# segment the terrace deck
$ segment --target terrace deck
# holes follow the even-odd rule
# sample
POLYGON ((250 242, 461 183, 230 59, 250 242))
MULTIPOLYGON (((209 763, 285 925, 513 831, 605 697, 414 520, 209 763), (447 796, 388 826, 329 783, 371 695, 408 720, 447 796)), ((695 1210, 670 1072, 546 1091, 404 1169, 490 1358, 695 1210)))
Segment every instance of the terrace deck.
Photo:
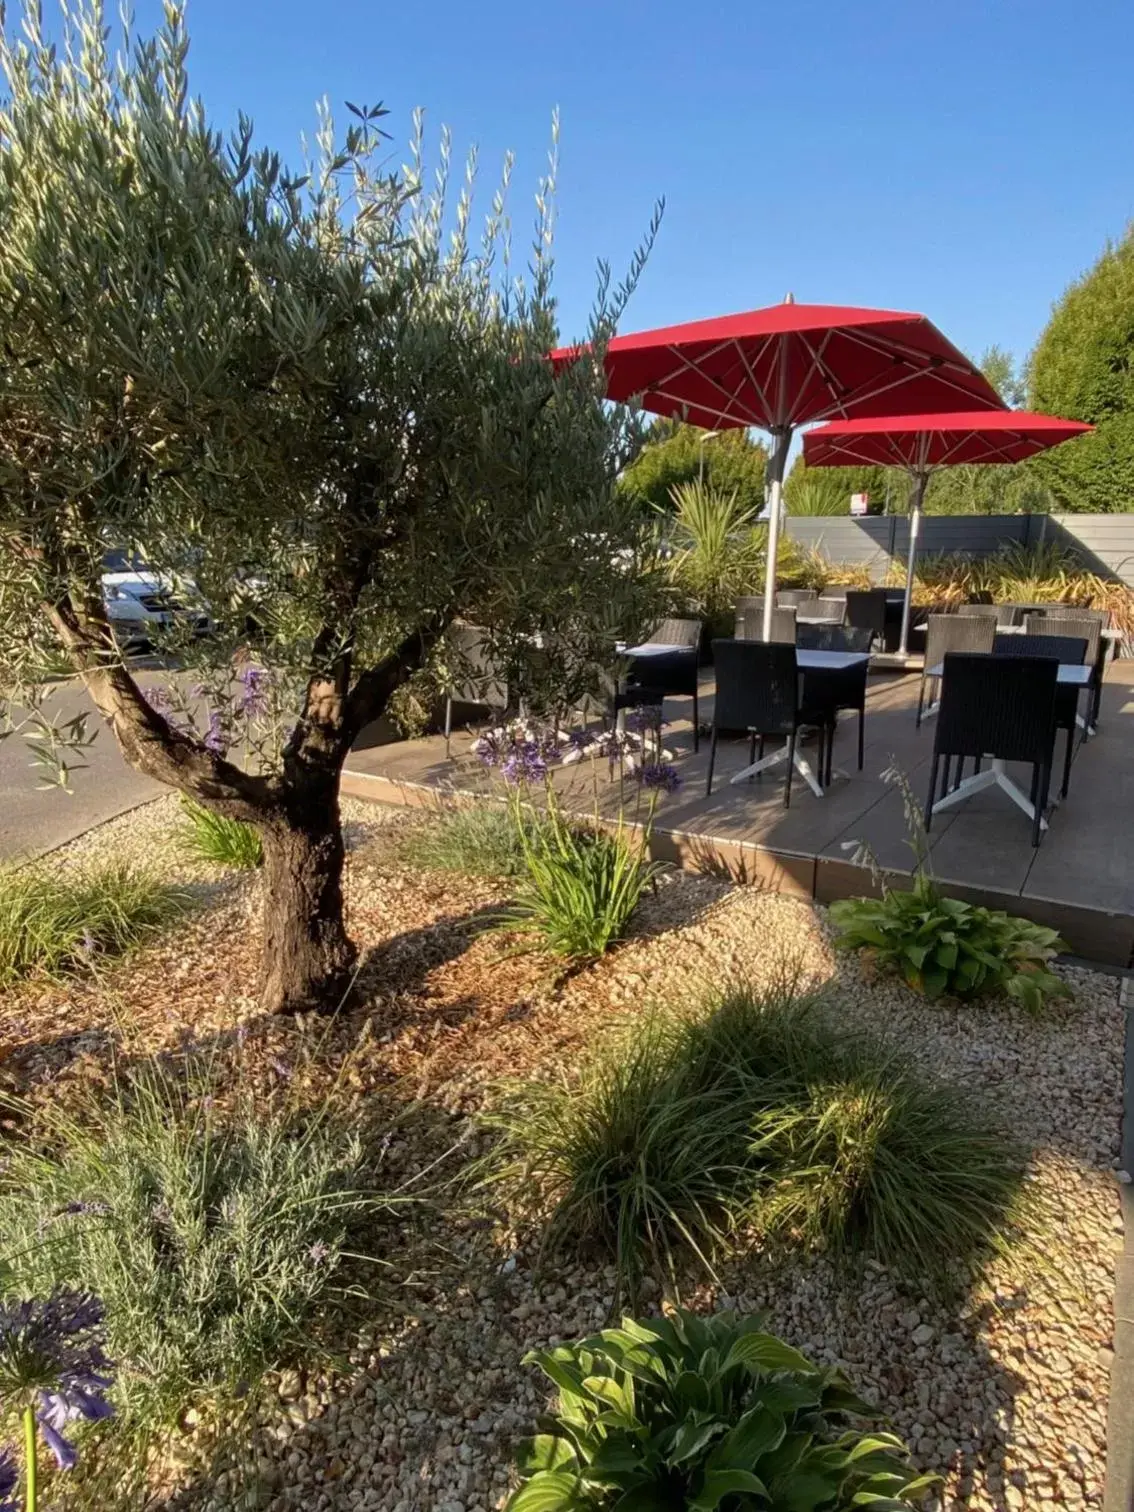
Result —
MULTIPOLYGON (((691 868, 727 872, 738 879, 826 902, 873 890, 869 866, 853 857, 864 843, 885 870, 905 874, 911 865, 900 793, 881 776, 892 764, 905 771, 920 802, 924 800, 933 741, 933 723, 914 728, 918 676, 872 672, 868 695, 865 770, 855 771, 855 715, 843 716, 834 758, 846 771, 819 800, 797 778, 790 809, 784 810, 782 766, 754 782, 731 786, 728 778, 747 764, 747 743, 721 740, 712 796, 704 796, 708 741, 694 755, 689 700, 667 699, 665 745, 685 781, 679 793, 661 800, 652 843, 655 855, 691 868)), ((1108 664, 1099 733, 1079 749, 1068 799, 1056 807, 1040 849, 1032 850, 1028 822, 1002 791, 987 790, 935 818, 929 839, 933 872, 949 892, 1045 922, 1059 929, 1075 954, 1121 968, 1134 965, 1134 660, 1108 664)), ((472 736, 465 730, 453 737, 451 761, 440 736, 357 747, 343 777, 343 792, 386 803, 417 805, 435 800, 438 793, 484 793, 487 777, 469 750, 472 736)), ((596 795, 603 814, 617 812, 620 783, 586 762, 555 777, 567 806, 590 812, 596 795)), ((711 672, 701 686, 701 719, 711 718, 711 672)), ((632 807, 636 785, 627 777, 623 795, 632 807)))

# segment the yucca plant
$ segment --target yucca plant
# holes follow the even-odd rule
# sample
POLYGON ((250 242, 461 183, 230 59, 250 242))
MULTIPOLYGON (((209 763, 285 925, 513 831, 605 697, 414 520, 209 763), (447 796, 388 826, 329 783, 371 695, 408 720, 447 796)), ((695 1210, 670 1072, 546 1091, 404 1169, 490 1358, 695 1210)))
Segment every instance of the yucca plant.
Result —
POLYGON ((263 864, 263 845, 259 830, 249 823, 224 816, 184 795, 180 801, 187 820, 185 839, 187 847, 202 859, 240 869, 256 869, 263 864))
POLYGON ((118 861, 71 870, 41 862, 20 868, 0 867, 0 987, 36 971, 56 974, 92 965, 102 958, 120 955, 153 935, 184 907, 185 895, 145 871, 118 861))
POLYGON ((757 523, 758 509, 742 504, 737 489, 727 492, 696 479, 676 486, 672 491, 674 513, 669 525, 674 553, 669 563, 669 577, 685 602, 709 621, 732 612, 739 596, 751 592, 762 571, 767 531, 757 523))
POLYGON ((857 1396, 838 1369, 818 1367, 792 1347, 762 1329, 761 1319, 724 1313, 702 1319, 685 1310, 643 1322, 624 1317, 621 1327, 524 1357, 540 1368, 558 1391, 558 1410, 539 1424, 541 1432, 521 1446, 517 1461, 522 1483, 508 1503, 508 1512, 610 1512, 619 1509, 647 1512, 748 1512, 850 1512, 851 1508, 906 1509, 935 1485, 938 1477, 914 1472, 902 1441, 886 1431, 862 1431, 853 1421, 876 1421, 880 1414, 857 1396))

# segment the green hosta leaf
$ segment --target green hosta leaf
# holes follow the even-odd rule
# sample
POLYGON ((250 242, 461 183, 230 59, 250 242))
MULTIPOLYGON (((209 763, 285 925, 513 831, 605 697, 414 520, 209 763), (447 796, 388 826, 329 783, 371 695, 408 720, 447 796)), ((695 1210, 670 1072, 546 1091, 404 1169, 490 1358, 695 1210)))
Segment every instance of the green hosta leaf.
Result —
POLYGON ((735 1469, 710 1472, 706 1475, 704 1484, 698 1495, 686 1505, 697 1512, 714 1512, 725 1498, 732 1495, 746 1494, 767 1497, 768 1493, 766 1486, 756 1475, 744 1470, 735 1469))
POLYGON ((744 1469, 749 1468, 779 1448, 786 1436, 786 1425, 782 1415, 760 1405, 747 1412, 717 1445, 706 1463, 709 1470, 744 1469))
POLYGON ((516 1491, 507 1504, 507 1512, 570 1512, 584 1505, 579 1499, 580 1483, 576 1476, 562 1472, 540 1472, 516 1491))
POLYGON ((582 1388, 598 1401, 604 1402, 610 1407, 631 1426, 636 1426, 635 1403, 632 1381, 628 1379, 622 1384, 606 1376, 586 1376, 582 1383, 582 1388))
POLYGON ((694 1371, 683 1371, 673 1383, 672 1394, 676 1402, 681 1406, 691 1410, 700 1411, 708 1410, 711 1398, 709 1385, 700 1374, 694 1371))
POLYGON ((762 1333, 748 1333, 737 1339, 730 1348, 724 1362, 724 1370, 740 1364, 764 1371, 788 1370, 804 1372, 812 1371, 811 1363, 800 1353, 773 1336, 762 1333))
POLYGON ((826 1475, 803 1469, 793 1473, 789 1479, 782 1479, 771 1487, 772 1500, 777 1512, 812 1512, 832 1505, 839 1486, 840 1476, 836 1474, 826 1475))
POLYGON ((944 943, 937 946, 934 952, 934 961, 936 965, 951 972, 957 963, 959 953, 957 943, 952 943, 944 943))
POLYGON ((523 1472, 529 1474, 539 1471, 551 1471, 568 1467, 577 1468, 577 1458, 572 1445, 563 1438, 548 1434, 540 1434, 521 1443, 516 1456, 518 1468, 523 1472))
POLYGON ((710 1443, 725 1431, 725 1424, 717 1418, 702 1422, 689 1421, 680 1425, 675 1433, 672 1446, 666 1457, 669 1464, 676 1465, 700 1456, 710 1443))

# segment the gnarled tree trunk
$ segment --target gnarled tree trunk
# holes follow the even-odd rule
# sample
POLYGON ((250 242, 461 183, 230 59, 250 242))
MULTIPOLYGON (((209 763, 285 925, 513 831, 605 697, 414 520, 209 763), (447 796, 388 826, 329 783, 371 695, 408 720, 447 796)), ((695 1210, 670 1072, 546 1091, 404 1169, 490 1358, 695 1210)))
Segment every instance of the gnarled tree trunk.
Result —
POLYGON ((287 815, 263 826, 263 932, 259 987, 260 1007, 266 1012, 335 1011, 349 989, 357 952, 344 927, 342 882, 345 854, 337 798, 329 794, 294 795, 287 815))

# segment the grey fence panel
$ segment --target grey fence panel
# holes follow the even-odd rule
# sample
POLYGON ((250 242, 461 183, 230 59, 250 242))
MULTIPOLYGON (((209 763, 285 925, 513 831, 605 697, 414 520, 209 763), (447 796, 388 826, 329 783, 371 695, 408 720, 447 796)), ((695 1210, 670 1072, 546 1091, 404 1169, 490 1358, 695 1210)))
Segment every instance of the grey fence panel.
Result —
MULTIPOLYGON (((949 553, 963 553, 977 557, 991 556, 1008 544, 1036 545, 1052 540, 1075 550, 1089 570, 1116 578, 1134 588, 1134 514, 1102 515, 1032 515, 923 516, 918 545, 919 557, 949 553)), ((787 517, 786 532, 802 546, 819 550, 833 562, 867 568, 876 580, 882 580, 893 561, 904 565, 908 551, 908 517, 900 516, 853 518, 841 517, 787 517)))

